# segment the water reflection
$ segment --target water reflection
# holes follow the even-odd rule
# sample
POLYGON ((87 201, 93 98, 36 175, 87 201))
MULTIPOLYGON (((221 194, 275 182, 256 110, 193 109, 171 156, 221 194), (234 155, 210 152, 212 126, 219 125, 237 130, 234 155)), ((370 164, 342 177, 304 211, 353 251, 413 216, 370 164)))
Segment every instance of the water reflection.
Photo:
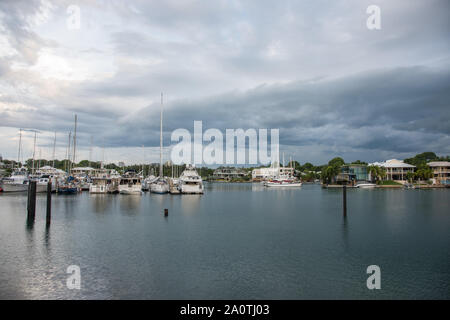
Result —
POLYGON ((129 194, 131 195, 118 195, 120 203, 121 214, 122 213, 129 215, 133 215, 137 214, 141 204, 141 195, 135 195, 129 194))
POLYGON ((342 237, 344 249, 346 249, 347 251, 349 243, 348 242, 348 233, 349 231, 347 217, 342 217, 342 237))
POLYGON ((92 209, 94 213, 104 213, 110 209, 111 199, 110 195, 104 194, 90 194, 92 209))
POLYGON ((45 228, 44 240, 45 250, 47 258, 51 257, 50 256, 51 248, 51 244, 50 239, 51 241, 50 232, 50 225, 47 225, 45 228))
POLYGON ((197 195, 194 194, 190 195, 182 195, 181 199, 181 203, 182 213, 185 214, 189 215, 197 213, 199 210, 200 203, 201 199, 203 196, 201 195, 197 195))

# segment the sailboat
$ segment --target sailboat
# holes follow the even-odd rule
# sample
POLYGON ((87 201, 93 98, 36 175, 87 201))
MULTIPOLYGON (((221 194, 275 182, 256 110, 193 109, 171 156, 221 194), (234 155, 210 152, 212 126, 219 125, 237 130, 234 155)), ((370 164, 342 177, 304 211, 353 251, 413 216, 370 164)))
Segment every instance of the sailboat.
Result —
MULTIPOLYGON (((276 178, 266 182, 264 185, 267 187, 301 187, 302 183, 294 178, 287 175, 280 175, 280 172, 279 163, 278 161, 277 170, 277 174, 276 178)), ((284 168, 284 153, 283 156, 283 161, 282 168, 284 168)))
POLYGON ((161 101, 160 122, 160 168, 159 177, 154 181, 150 184, 150 192, 160 194, 164 194, 169 192, 169 185, 168 180, 164 179, 163 172, 163 159, 162 155, 163 149, 163 134, 162 130, 163 118, 163 93, 161 93, 161 101))
POLYGON ((10 177, 4 178, 0 181, 3 192, 25 192, 28 190, 28 186, 29 180, 28 173, 25 167, 20 167, 21 151, 22 129, 20 129, 19 137, 19 141, 18 162, 17 160, 18 167, 14 169, 10 177))
POLYGON ((79 186, 77 182, 74 177, 70 174, 71 172, 71 168, 72 164, 75 164, 76 156, 76 141, 77 119, 77 115, 75 115, 74 121, 74 125, 73 148, 73 157, 72 161, 70 156, 71 140, 71 131, 69 134, 69 138, 67 151, 68 159, 67 171, 69 176, 65 179, 58 183, 57 194, 77 194, 80 190, 79 186))

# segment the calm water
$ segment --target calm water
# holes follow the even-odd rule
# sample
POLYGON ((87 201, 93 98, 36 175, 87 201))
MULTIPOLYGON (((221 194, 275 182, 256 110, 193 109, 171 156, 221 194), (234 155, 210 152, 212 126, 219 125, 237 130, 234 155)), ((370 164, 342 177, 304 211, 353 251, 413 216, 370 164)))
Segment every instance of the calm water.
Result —
POLYGON ((0 194, 0 298, 51 299, 252 299, 371 298, 450 298, 450 190, 348 190, 348 217, 344 221, 341 211, 342 190, 322 190, 319 185, 304 185, 301 189, 285 190, 266 189, 256 184, 218 184, 207 184, 206 195, 156 195, 147 193, 142 196, 101 195, 53 196, 53 215, 50 229, 45 229, 45 196, 38 196, 36 220, 33 228, 26 228, 26 195, 0 194), (381 290, 368 290, 366 286, 366 267, 373 264, 381 267, 381 290), (69 290, 66 286, 68 265, 78 265, 81 269, 81 290, 69 290), (169 218, 163 216, 163 208, 169 208, 169 218))

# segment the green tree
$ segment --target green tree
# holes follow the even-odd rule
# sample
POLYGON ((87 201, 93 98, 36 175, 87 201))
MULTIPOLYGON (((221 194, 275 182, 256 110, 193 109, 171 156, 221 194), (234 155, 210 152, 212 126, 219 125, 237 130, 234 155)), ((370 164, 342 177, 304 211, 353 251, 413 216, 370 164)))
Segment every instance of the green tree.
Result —
POLYGON ((413 172, 408 172, 406 176, 407 176, 407 180, 411 183, 413 182, 415 175, 413 172))
POLYGON ((424 152, 420 154, 418 154, 412 158, 405 159, 404 162, 415 166, 418 167, 424 165, 428 162, 436 160, 440 160, 434 152, 424 152))
POLYGON ((340 157, 336 157, 334 158, 328 162, 328 166, 336 167, 340 167, 345 164, 345 161, 340 157))

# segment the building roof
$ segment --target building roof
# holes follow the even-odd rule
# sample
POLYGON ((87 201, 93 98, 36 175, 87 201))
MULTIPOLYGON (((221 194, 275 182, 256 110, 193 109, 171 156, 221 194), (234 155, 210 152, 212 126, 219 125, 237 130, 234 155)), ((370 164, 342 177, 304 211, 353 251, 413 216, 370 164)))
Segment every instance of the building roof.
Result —
POLYGON ((369 164, 383 167, 388 168, 415 168, 415 166, 410 164, 405 163, 401 160, 393 159, 389 159, 391 160, 387 160, 384 162, 376 162, 369 164))
POLYGON ((446 161, 435 161, 427 163, 428 166, 433 167, 450 167, 450 162, 446 161))

